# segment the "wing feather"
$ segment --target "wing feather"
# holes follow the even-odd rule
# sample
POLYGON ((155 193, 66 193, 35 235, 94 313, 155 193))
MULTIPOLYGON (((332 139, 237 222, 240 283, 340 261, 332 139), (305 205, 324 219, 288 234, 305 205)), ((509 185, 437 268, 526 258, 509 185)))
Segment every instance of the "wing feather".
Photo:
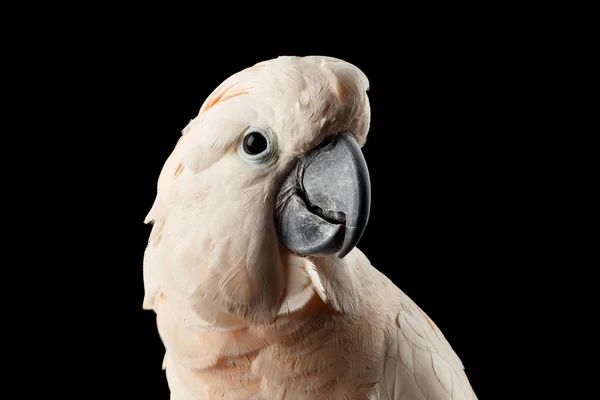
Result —
POLYGON ((380 400, 478 400, 464 372, 463 364, 440 330, 426 314, 404 293, 399 292, 397 302, 400 306, 395 319, 395 325, 389 340, 383 375, 380 384, 380 400))

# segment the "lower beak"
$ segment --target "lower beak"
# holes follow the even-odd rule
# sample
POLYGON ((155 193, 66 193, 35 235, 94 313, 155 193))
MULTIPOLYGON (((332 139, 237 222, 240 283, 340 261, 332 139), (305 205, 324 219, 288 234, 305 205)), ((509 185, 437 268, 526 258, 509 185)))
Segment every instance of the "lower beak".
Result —
POLYGON ((351 134, 343 132, 329 138, 303 157, 285 179, 278 194, 276 209, 276 225, 279 238, 282 245, 299 254, 318 256, 337 254, 339 258, 345 257, 358 243, 367 225, 370 211, 370 181, 367 166, 360 148, 351 134))

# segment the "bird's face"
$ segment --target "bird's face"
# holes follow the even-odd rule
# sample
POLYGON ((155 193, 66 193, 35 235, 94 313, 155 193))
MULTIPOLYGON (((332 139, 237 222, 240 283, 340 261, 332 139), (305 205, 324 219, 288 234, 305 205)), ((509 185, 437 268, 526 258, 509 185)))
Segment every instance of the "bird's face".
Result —
POLYGON ((204 103, 197 118, 190 122, 162 172, 159 181, 159 193, 165 210, 165 226, 170 223, 182 263, 188 265, 204 264, 193 277, 196 286, 215 287, 232 292, 246 290, 245 298, 278 297, 283 285, 281 246, 292 254, 315 257, 336 254, 342 258, 356 246, 367 224, 370 204, 370 186, 368 170, 360 148, 365 143, 370 121, 367 79, 359 69, 343 61, 322 57, 280 57, 244 70, 223 82, 204 103), (268 280, 270 287, 268 295, 264 285, 268 280), (254 288, 244 282, 254 282, 254 288))
MULTIPOLYGON (((273 222, 279 243, 298 254, 317 256, 335 254, 342 258, 357 244, 367 224, 370 204, 370 184, 368 170, 359 146, 365 142, 368 129, 370 113, 367 95, 368 83, 361 71, 347 63, 319 58, 280 58, 259 66, 249 83, 240 82, 227 88, 220 98, 230 96, 215 113, 215 119, 224 113, 229 123, 224 135, 233 138, 227 157, 221 160, 229 166, 222 169, 220 179, 213 188, 226 187, 229 198, 246 199, 238 210, 238 220, 247 218, 273 222)), ((266 234, 265 226, 254 226, 254 231, 244 230, 248 235, 257 236, 266 234)), ((221 199, 226 205, 228 199, 221 199)))

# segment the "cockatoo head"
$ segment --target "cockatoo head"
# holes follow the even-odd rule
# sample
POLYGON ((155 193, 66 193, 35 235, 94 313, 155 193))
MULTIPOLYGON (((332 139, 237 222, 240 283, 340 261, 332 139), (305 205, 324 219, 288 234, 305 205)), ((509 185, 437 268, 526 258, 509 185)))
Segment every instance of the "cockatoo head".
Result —
MULTIPOLYGON (((197 117, 189 123, 161 173, 156 201, 146 220, 153 220, 155 227, 150 241, 169 241, 169 263, 181 264, 180 280, 195 282, 191 287, 230 286, 231 291, 242 290, 241 280, 256 282, 256 290, 245 288, 261 298, 267 296, 264 281, 276 287, 283 278, 281 252, 308 257, 335 256, 342 258, 356 246, 367 224, 370 204, 370 186, 368 172, 360 147, 365 143, 370 121, 367 78, 358 68, 342 60, 326 57, 289 57, 285 56, 259 63, 229 77, 205 100, 197 117)), ((273 296, 279 296, 278 290, 271 290, 273 296)))

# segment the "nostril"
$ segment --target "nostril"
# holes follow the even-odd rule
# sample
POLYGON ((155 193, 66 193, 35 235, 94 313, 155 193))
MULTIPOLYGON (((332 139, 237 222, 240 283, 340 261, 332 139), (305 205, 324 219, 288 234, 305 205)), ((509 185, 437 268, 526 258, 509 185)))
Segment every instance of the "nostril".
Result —
POLYGON ((314 149, 318 149, 326 146, 331 143, 336 139, 337 135, 335 134, 333 135, 329 135, 323 139, 320 143, 315 146, 314 149))

